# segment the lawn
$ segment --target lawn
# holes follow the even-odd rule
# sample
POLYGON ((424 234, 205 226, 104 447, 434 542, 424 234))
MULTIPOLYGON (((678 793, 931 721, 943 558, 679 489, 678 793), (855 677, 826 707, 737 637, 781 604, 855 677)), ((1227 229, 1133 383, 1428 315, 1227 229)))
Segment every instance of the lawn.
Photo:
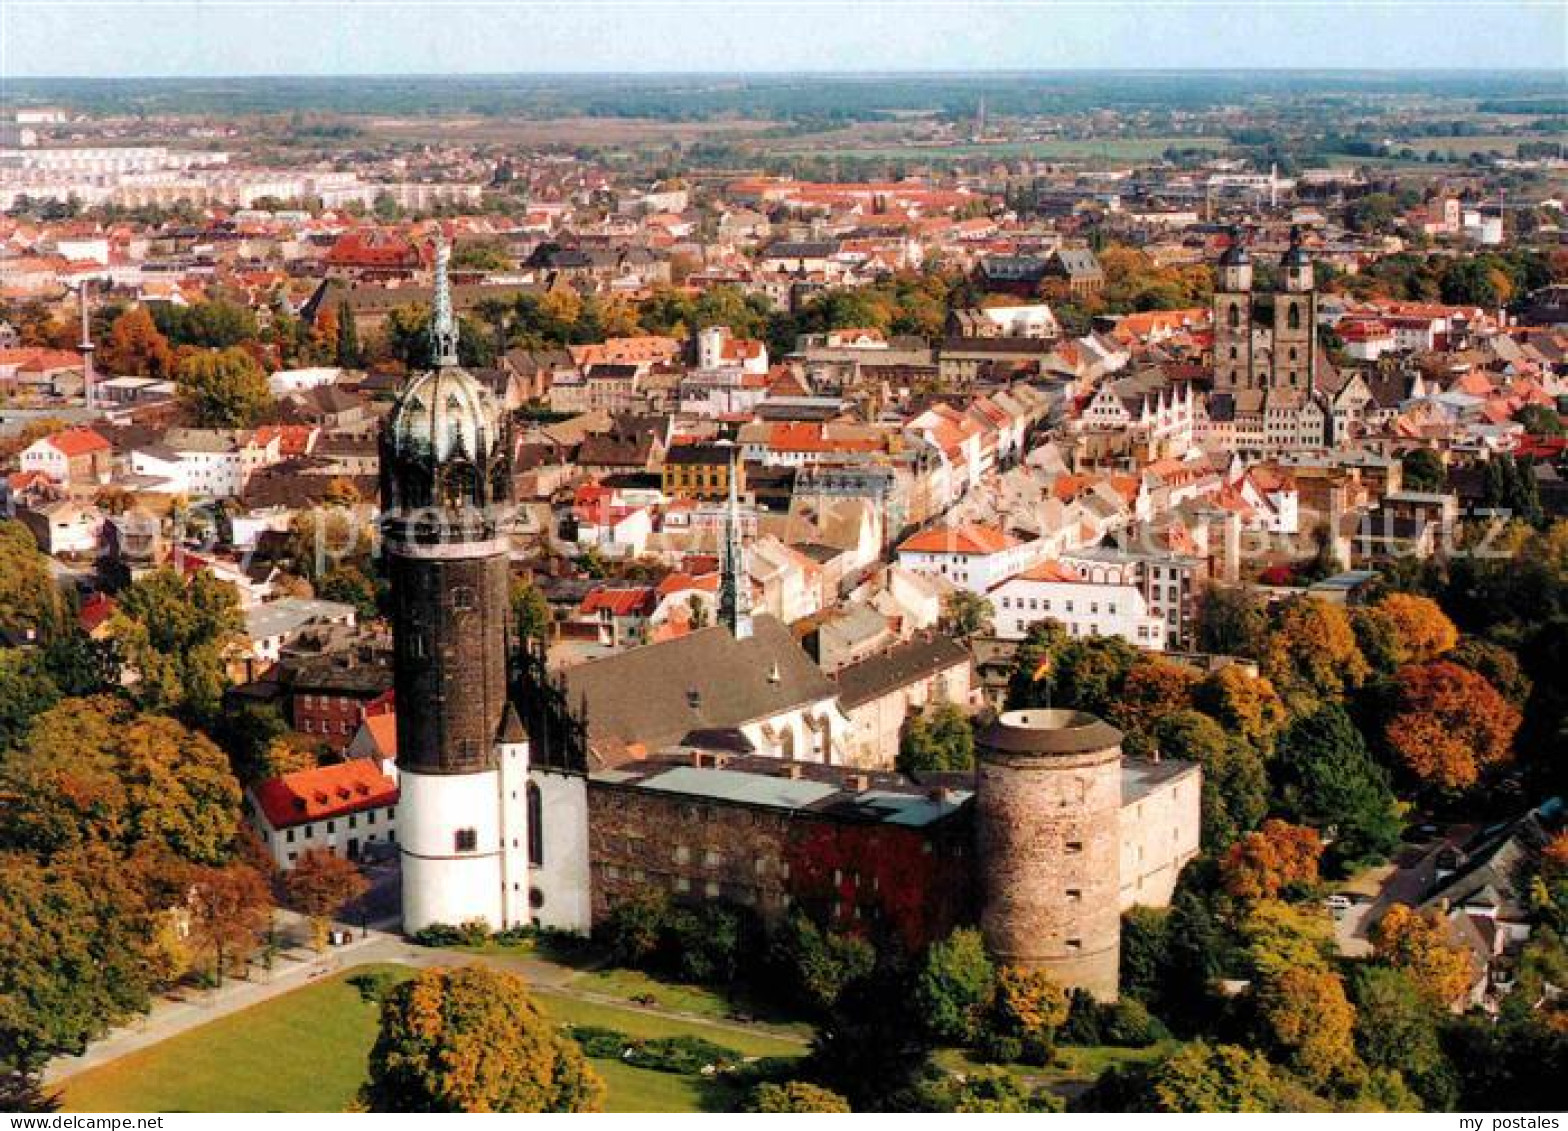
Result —
MULTIPOLYGON (((373 967, 361 967, 207 1024, 74 1078, 65 1085, 63 1107, 72 1112, 115 1111, 340 1111, 350 1104, 364 1076, 365 1059, 376 1033, 376 1012, 345 979, 373 967)), ((695 1020, 676 1020, 639 1010, 580 1000, 540 989, 536 994, 541 1006, 563 1023, 600 1025, 639 1037, 697 1035, 751 1056, 802 1054, 805 1045, 695 1020)), ((610 1089, 607 1106, 612 1111, 694 1112, 724 1099, 707 1081, 631 1067, 612 1061, 593 1060, 610 1089)), ((400 978, 413 975, 409 967, 385 966, 400 978)))

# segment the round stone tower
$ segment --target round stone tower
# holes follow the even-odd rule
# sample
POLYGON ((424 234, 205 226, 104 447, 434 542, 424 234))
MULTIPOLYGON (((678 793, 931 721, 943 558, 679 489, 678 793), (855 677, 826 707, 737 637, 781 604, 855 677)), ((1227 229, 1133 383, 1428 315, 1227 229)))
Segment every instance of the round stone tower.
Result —
POLYGON ((1120 904, 1121 732, 1093 715, 1069 710, 1029 709, 1002 714, 979 738, 976 825, 979 873, 983 887, 981 927, 989 948, 999 963, 1043 970, 1066 987, 1082 987, 1101 1000, 1114 1000, 1118 991, 1120 904))

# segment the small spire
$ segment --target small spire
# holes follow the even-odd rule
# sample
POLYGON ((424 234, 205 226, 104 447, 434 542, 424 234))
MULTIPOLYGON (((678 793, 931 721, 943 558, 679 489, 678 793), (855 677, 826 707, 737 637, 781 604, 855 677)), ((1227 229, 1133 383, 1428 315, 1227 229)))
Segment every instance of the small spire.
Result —
POLYGON ((732 450, 729 471, 729 492, 721 554, 721 578, 719 598, 719 621, 738 639, 746 639, 752 635, 749 579, 739 517, 738 477, 742 466, 732 450))
POLYGON ((451 248, 443 236, 438 236, 435 253, 435 279, 431 333, 433 358, 435 366, 439 368, 455 367, 459 364, 458 353, 458 328, 452 309, 448 271, 451 248))

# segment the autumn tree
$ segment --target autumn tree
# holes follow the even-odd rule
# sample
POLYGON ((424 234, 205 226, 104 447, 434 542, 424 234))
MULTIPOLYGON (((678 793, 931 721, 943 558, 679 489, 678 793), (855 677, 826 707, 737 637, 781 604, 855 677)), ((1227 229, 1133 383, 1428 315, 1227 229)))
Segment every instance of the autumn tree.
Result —
POLYGON ((174 375, 175 363, 174 354, 167 339, 157 328, 146 306, 138 305, 128 309, 115 320, 106 341, 98 347, 96 362, 101 371, 115 375, 143 376, 167 380, 174 375))
POLYGON ((1250 748, 1266 759, 1272 755, 1278 736, 1288 720, 1288 712, 1270 680, 1260 675, 1253 675, 1240 665, 1230 664, 1211 674, 1194 688, 1194 705, 1219 723, 1225 732, 1244 741, 1250 748))
POLYGON ((981 1035, 981 1051, 989 1059, 999 1062, 1018 1062, 1042 1066, 1049 1062, 1053 1053, 1056 1032, 1067 1019, 1069 1003, 1065 990, 1042 971, 1004 965, 996 970, 994 988, 981 1035))
POLYGON ((108 626, 131 676, 129 691, 138 703, 151 710, 184 711, 200 719, 215 715, 226 683, 225 652, 238 638, 244 627, 234 588, 203 569, 186 578, 171 568, 163 568, 139 579, 122 592, 108 626))
POLYGON ((181 404, 193 422, 201 427, 222 428, 247 428, 259 423, 273 402, 266 374, 250 353, 238 346, 219 350, 201 350, 190 352, 177 363, 174 374, 181 404))
POLYGON ((1399 669, 1396 703, 1383 733, 1391 753, 1420 785, 1442 793, 1458 793, 1476 784, 1484 771, 1510 759, 1513 739, 1521 723, 1522 714, 1479 674, 1444 660, 1399 669))
POLYGON ((1318 882, 1319 862, 1323 848, 1322 840, 1313 829, 1270 818, 1257 831, 1247 834, 1231 845, 1221 860, 1221 879, 1227 892, 1241 900, 1275 899, 1284 891, 1309 889, 1318 882))
POLYGON ((1293 967, 1268 978, 1258 987, 1257 1003, 1261 1035, 1291 1069, 1316 1090, 1350 1093, 1358 1089, 1365 1080, 1365 1068, 1357 1055, 1354 1042, 1356 1015, 1340 977, 1327 967, 1293 967))
POLYGON ((319 579, 315 586, 315 594, 320 599, 339 602, 353 606, 360 620, 370 620, 378 615, 378 591, 376 582, 353 564, 341 563, 330 570, 319 579))
POLYGON ((1454 648, 1459 638, 1458 630, 1436 602, 1429 598, 1403 593, 1391 593, 1374 606, 1391 620, 1395 632, 1400 663, 1425 663, 1438 658, 1454 648))
POLYGON ((332 918, 346 905, 363 895, 369 889, 368 881, 354 863, 327 850, 312 848, 302 853, 292 869, 283 876, 284 899, 291 908, 310 918, 314 946, 319 951, 325 949, 332 918))
POLYGON ((266 880, 256 869, 245 863, 235 863, 220 867, 200 867, 192 869, 186 878, 190 939, 197 953, 209 957, 213 974, 219 985, 227 971, 242 965, 256 949, 260 933, 271 921, 272 899, 266 880))
POLYGON ((1525 672, 1515 651, 1496 643, 1467 635, 1443 659, 1475 672, 1486 679, 1514 706, 1522 708, 1532 692, 1532 681, 1525 672))
POLYGON ((1195 689, 1203 678, 1193 667, 1150 656, 1137 659, 1128 670, 1109 713, 1109 720, 1124 731, 1124 750, 1134 756, 1147 754, 1152 745, 1155 728, 1161 719, 1192 706, 1195 689))
POLYGON ((830 1113, 836 1114, 850 1113, 851 1109, 847 1100, 837 1093, 806 1081, 791 1080, 781 1084, 763 1082, 753 1090, 745 1105, 746 1112, 774 1114, 830 1113))
POLYGON ((221 864, 230 852, 239 820, 240 792, 224 754, 209 739, 166 716, 136 713, 120 699, 67 699, 35 719, 18 751, 0 753, 0 794, 12 800, 0 808, 0 844, 49 856, 102 844, 126 857, 143 849, 170 852, 177 858, 200 864, 221 864))
POLYGON ((390 991, 383 1001, 379 1035, 369 1055, 369 1077, 361 1097, 373 1112, 589 1112, 601 1110, 605 1086, 584 1059, 576 1043, 563 1036, 532 999, 526 982, 517 974, 481 967, 429 969, 390 991))
POLYGON ((1263 981, 1275 978, 1287 970, 1309 968, 1328 968, 1335 949, 1332 921, 1321 907, 1309 904, 1297 905, 1274 899, 1261 899, 1248 906, 1237 927, 1237 935, 1242 945, 1243 964, 1253 978, 1263 981))
POLYGON ((1370 670, 1359 649, 1349 616, 1343 607, 1315 598, 1294 598, 1278 606, 1262 660, 1264 672, 1279 690, 1318 699, 1337 699, 1361 685, 1370 670))
POLYGON ((1451 1008, 1465 1001, 1475 980, 1472 957, 1467 949, 1450 938, 1441 912, 1433 911, 1424 913, 1404 904, 1393 904, 1372 930, 1372 940, 1376 957, 1388 965, 1409 975, 1421 993, 1436 1006, 1451 1008))

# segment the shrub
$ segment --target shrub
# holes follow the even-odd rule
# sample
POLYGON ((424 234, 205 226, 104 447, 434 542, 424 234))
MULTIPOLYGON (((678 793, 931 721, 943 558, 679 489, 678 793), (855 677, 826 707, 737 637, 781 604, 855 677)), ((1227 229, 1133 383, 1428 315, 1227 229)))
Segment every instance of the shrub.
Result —
POLYGON ((431 947, 448 947, 458 945, 463 942, 462 932, 456 927, 449 924, 433 923, 410 935, 410 941, 420 946, 431 947))
POLYGON ((585 1056, 604 1059, 621 1059, 627 1048, 632 1046, 635 1042, 625 1034, 603 1026, 568 1026, 568 1033, 578 1044, 585 1056))
POLYGON ((478 919, 472 919, 461 924, 458 931, 462 945, 476 947, 481 946, 487 942, 492 934, 490 928, 484 920, 478 919))
POLYGON ((652 1070, 684 1075, 697 1074, 708 1068, 723 1070, 740 1062, 742 1057, 737 1051, 692 1035, 654 1039, 630 1044, 624 1058, 627 1063, 652 1070))
POLYGON ((1135 998, 1122 998, 1112 1005, 1101 1007, 1101 1025, 1102 1043, 1126 1047, 1147 1047, 1171 1036, 1162 1021, 1151 1013, 1144 1004, 1135 998))
POLYGON ((389 970, 370 970, 352 976, 347 981, 358 990, 364 1003, 379 1004, 387 991, 395 985, 397 980, 389 970))

